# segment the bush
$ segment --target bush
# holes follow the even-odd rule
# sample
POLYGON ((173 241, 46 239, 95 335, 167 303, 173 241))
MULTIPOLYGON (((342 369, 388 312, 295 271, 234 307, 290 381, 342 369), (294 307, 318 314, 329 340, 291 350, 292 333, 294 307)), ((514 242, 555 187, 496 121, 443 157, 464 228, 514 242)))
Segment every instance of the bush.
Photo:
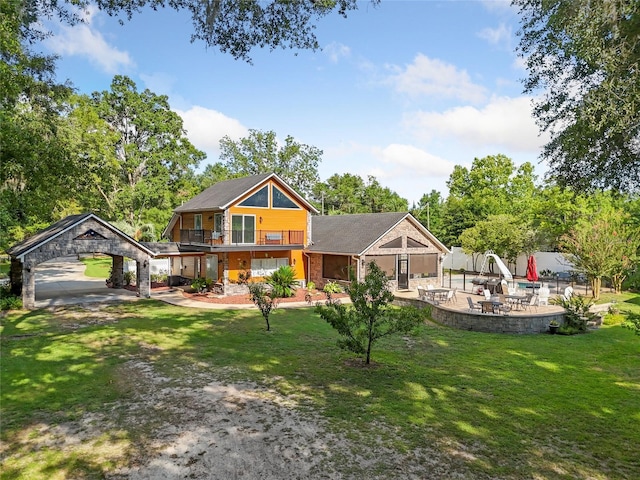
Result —
POLYGON ((23 306, 21 298, 12 294, 10 290, 10 286, 8 285, 0 287, 0 311, 13 310, 17 310, 22 309, 23 306))
POLYGON ((285 298, 293 296, 295 294, 297 282, 295 270, 290 266, 281 266, 271 275, 266 278, 266 282, 272 287, 272 296, 279 298, 285 298))
POLYGON ((125 271, 123 275, 123 282, 125 286, 128 286, 133 284, 134 276, 135 272, 131 271, 125 271))
POLYGON ((341 293, 343 292, 343 288, 336 282, 331 281, 324 285, 323 291, 327 296, 330 300, 332 294, 336 294, 341 293))
POLYGON ((640 335, 640 314, 630 313, 630 311, 627 315, 626 320, 622 324, 622 326, 631 330, 637 335, 640 335))
POLYGON ((316 285, 313 281, 309 281, 307 284, 307 290, 311 292, 315 290, 316 289, 316 285))
POLYGON ((568 301, 562 297, 557 297, 550 302, 554 304, 560 305, 566 310, 565 319, 565 324, 559 329, 559 333, 570 334, 578 333, 587 331, 587 322, 596 316, 589 311, 594 302, 578 294, 574 294, 568 301))
POLYGON ((214 282, 210 279, 202 277, 200 277, 193 280, 191 284, 191 288, 195 291, 199 293, 203 293, 211 288, 214 282))

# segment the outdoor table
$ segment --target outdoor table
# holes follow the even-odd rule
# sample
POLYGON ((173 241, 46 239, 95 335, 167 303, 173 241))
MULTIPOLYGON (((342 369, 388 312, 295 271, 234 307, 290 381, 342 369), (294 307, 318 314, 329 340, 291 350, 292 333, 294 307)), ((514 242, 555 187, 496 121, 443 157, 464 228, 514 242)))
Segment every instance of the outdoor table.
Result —
POLYGON ((516 307, 519 310, 523 307, 524 303, 527 299, 528 297, 525 295, 504 295, 504 297, 508 303, 510 303, 516 307))
POLYGON ((437 295, 441 301, 443 296, 447 297, 446 296, 446 293, 448 293, 450 289, 446 288, 435 288, 431 289, 425 290, 425 293, 428 299, 432 301, 436 301, 436 297, 437 295))
POLYGON ((482 308, 482 313, 496 313, 497 309, 499 313, 499 307, 503 305, 503 303, 499 301, 485 300, 484 301, 480 301, 477 303, 481 304, 482 308))

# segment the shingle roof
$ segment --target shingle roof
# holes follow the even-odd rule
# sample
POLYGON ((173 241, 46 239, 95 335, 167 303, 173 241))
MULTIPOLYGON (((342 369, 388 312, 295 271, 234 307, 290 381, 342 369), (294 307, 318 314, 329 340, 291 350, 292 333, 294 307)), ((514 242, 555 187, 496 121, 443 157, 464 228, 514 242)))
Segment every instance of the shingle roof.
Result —
POLYGON ((316 216, 312 216, 312 237, 313 243, 307 250, 311 252, 360 255, 383 235, 409 214, 405 212, 390 212, 386 213, 316 216))
POLYGON ((70 215, 54 223, 47 228, 24 240, 14 245, 7 250, 7 252, 10 256, 17 257, 49 238, 57 235, 72 226, 82 221, 87 217, 91 215, 91 213, 85 213, 83 214, 70 215))
POLYGON ((176 208, 174 211, 176 213, 225 208, 234 200, 262 182, 273 174, 261 174, 251 176, 233 179, 216 183, 199 194, 184 204, 176 208))
POLYGON ((94 220, 117 233, 121 236, 135 245, 153 255, 154 252, 137 242, 132 238, 125 234, 109 223, 101 219, 92 213, 84 213, 68 216, 51 225, 47 228, 26 239, 19 243, 14 245, 7 250, 8 254, 13 257, 19 257, 42 244, 46 243, 55 238, 59 235, 90 218, 94 220))

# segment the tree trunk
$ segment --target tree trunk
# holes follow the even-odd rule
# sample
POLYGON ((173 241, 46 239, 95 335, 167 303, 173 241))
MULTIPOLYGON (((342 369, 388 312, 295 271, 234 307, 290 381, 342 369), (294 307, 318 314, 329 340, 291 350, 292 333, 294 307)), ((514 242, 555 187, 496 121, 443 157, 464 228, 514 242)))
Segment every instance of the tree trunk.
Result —
POLYGON ((591 284, 593 296, 594 300, 598 300, 600 296, 601 284, 601 278, 599 277, 595 277, 591 280, 591 284))

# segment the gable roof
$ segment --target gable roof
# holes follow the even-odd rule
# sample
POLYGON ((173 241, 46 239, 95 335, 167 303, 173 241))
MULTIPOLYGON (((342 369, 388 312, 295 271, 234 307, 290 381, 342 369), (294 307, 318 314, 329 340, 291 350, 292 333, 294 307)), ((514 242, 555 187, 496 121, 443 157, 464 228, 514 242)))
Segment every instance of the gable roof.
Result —
POLYGON ((154 256, 155 253, 118 229, 109 223, 101 219, 92 213, 83 213, 85 214, 70 215, 54 223, 47 228, 24 240, 14 245, 7 250, 8 254, 13 257, 18 258, 22 257, 31 251, 40 246, 47 243, 60 235, 90 219, 95 220, 106 228, 118 234, 150 255, 154 256))
POLYGON ((216 209, 226 209, 239 199, 250 191, 265 183, 272 178, 286 188, 288 193, 295 197, 297 200, 310 210, 317 213, 317 210, 291 187, 273 172, 269 174, 260 174, 218 182, 205 190, 184 204, 174 209, 174 213, 193 212, 216 209))
POLYGON ((307 251, 316 253, 362 255, 384 235, 405 219, 409 220, 414 226, 420 230, 439 248, 444 252, 448 252, 448 249, 410 214, 405 212, 390 212, 386 213, 377 213, 342 215, 312 216, 312 245, 308 247, 307 251))

